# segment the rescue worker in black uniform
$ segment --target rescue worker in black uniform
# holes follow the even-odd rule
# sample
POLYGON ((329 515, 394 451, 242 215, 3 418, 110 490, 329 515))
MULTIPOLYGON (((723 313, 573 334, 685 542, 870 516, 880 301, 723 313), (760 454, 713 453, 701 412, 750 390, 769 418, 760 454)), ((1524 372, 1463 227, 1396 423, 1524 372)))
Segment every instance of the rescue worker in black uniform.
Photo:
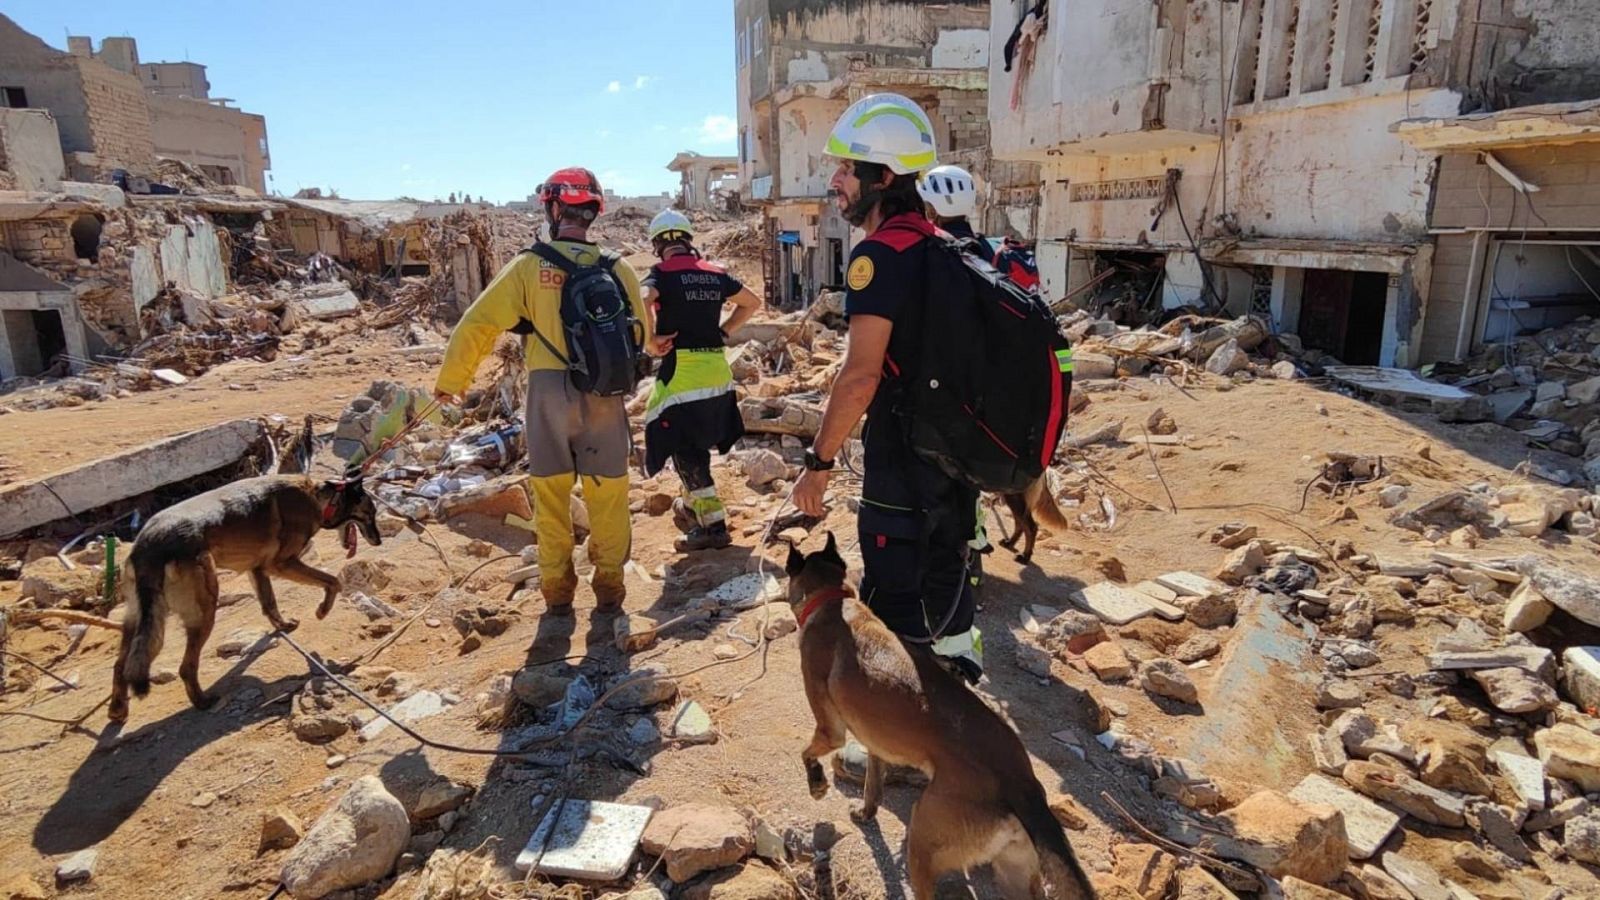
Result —
POLYGON ((858 527, 864 572, 862 598, 889 628, 910 642, 928 645, 951 668, 975 683, 981 676, 981 643, 974 627, 974 596, 967 576, 968 544, 975 532, 978 492, 917 456, 910 448, 897 404, 903 372, 916 372, 920 340, 920 308, 927 294, 926 241, 938 231, 924 214, 915 174, 936 163, 932 125, 917 104, 897 94, 868 95, 845 111, 830 136, 825 152, 841 160, 831 183, 842 215, 869 234, 854 248, 846 276, 847 354, 827 400, 822 422, 793 495, 794 504, 807 515, 822 516, 829 472, 855 424, 865 412, 864 479, 858 527))
POLYGON ((655 334, 648 351, 663 358, 645 413, 645 471, 653 477, 670 458, 682 484, 682 495, 674 503, 674 520, 685 533, 675 544, 679 552, 724 548, 731 544, 724 507, 717 494, 710 463, 711 448, 726 454, 744 433, 731 370, 723 351, 727 334, 738 328, 758 310, 761 301, 723 268, 703 259, 693 245, 693 226, 684 214, 668 208, 653 219, 648 233, 660 262, 643 278, 644 303, 654 310, 655 334), (724 322, 721 312, 729 302, 735 307, 724 322))

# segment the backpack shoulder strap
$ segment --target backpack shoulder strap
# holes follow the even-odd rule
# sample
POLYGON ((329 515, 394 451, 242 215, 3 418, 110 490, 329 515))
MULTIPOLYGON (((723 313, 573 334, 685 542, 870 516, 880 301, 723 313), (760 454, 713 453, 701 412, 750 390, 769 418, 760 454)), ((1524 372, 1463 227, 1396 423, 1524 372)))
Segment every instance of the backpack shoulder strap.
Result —
POLYGON ((577 269, 578 265, 548 243, 539 242, 529 247, 526 252, 530 252, 558 267, 564 272, 570 275, 577 269))

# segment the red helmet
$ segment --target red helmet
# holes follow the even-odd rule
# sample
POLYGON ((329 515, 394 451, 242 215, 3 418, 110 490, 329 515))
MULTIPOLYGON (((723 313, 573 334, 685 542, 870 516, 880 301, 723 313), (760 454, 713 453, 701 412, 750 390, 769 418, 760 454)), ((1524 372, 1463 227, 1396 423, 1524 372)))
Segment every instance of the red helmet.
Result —
POLYGON ((578 167, 560 169, 551 175, 536 190, 542 204, 557 201, 565 205, 597 204, 600 212, 604 211, 603 191, 597 178, 590 170, 578 167))

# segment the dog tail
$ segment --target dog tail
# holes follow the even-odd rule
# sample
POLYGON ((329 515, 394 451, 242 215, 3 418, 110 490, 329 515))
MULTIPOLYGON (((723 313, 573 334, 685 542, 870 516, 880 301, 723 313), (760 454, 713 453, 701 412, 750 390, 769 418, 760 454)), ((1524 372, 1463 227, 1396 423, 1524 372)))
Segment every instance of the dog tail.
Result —
POLYGON ((1036 780, 1029 784, 1018 785, 1011 801, 1012 812, 1022 824, 1040 858, 1045 879, 1055 890, 1055 896, 1072 900, 1094 900, 1096 891, 1067 839, 1062 826, 1051 811, 1043 791, 1036 780))
POLYGON ((1049 475, 1047 471, 1030 486, 1027 492, 1028 505, 1038 523, 1057 533, 1064 533, 1073 527, 1059 507, 1055 498, 1049 487, 1049 475))
POLYGON ((149 691, 151 665, 163 646, 167 610, 165 598, 165 563, 146 561, 142 566, 138 559, 130 559, 132 591, 124 579, 125 610, 123 622, 123 641, 128 648, 124 665, 124 676, 135 696, 144 697, 149 691))

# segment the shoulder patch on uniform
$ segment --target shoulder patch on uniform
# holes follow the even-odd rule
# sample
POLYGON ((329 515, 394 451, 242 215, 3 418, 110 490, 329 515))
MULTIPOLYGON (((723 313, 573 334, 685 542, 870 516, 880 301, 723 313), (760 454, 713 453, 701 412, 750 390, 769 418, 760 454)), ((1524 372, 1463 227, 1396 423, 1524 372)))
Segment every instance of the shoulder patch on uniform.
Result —
POLYGON ((847 275, 847 286, 853 290, 864 290, 871 282, 875 273, 874 265, 871 259, 865 255, 860 255, 850 264, 847 275))

